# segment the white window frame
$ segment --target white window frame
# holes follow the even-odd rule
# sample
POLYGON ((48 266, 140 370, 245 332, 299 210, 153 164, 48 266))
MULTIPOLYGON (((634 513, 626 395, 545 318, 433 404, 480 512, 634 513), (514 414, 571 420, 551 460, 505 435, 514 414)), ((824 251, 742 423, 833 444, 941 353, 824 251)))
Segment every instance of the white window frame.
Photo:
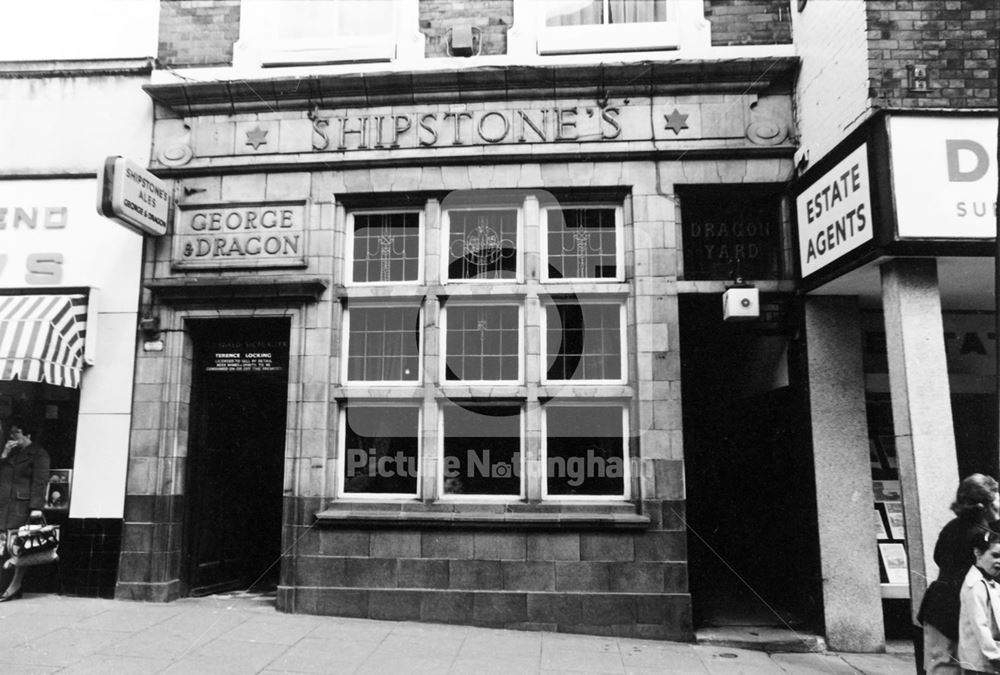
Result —
MULTIPOLYGON (((394 5, 390 17, 378 17, 380 21, 393 21, 393 29, 384 34, 351 35, 338 32, 333 28, 324 38, 271 40, 262 35, 265 26, 269 24, 269 8, 263 4, 266 0, 241 0, 240 38, 234 45, 234 66, 238 68, 262 68, 390 62, 396 60, 422 59, 424 54, 424 37, 419 31, 419 0, 390 0, 394 5)), ((354 2, 363 7, 366 0, 311 0, 315 2, 354 2)))
POLYGON ((382 286, 421 286, 424 282, 426 230, 424 209, 361 209, 347 213, 346 226, 346 240, 344 260, 344 280, 345 286, 359 287, 382 286), (355 216, 389 215, 400 214, 418 214, 418 251, 417 278, 413 280, 391 281, 386 282, 378 281, 358 281, 354 279, 354 272, 355 216))
POLYGON ((336 493, 338 498, 346 501, 350 500, 367 501, 413 500, 420 499, 423 474, 423 407, 421 401, 390 401, 374 399, 350 400, 339 406, 338 417, 338 462, 336 470, 336 493), (417 410, 417 427, 416 431, 417 447, 416 466, 417 464, 416 489, 414 493, 346 492, 346 470, 347 450, 346 446, 347 424, 347 412, 349 407, 383 408, 387 407, 404 408, 412 408, 417 410))
POLYGON ((514 386, 523 385, 525 381, 525 320, 523 303, 511 301, 493 301, 488 296, 481 298, 477 301, 465 298, 458 300, 451 300, 440 309, 439 350, 438 357, 439 363, 438 381, 442 387, 483 386, 514 386), (448 327, 448 311, 453 307, 465 307, 516 307, 518 314, 518 347, 517 351, 518 365, 518 376, 516 380, 446 380, 448 355, 447 346, 449 332, 448 327))
POLYGON ((361 385, 369 387, 391 386, 395 387, 408 386, 419 386, 423 384, 424 356, 424 308, 417 298, 394 298, 390 300, 350 300, 344 310, 342 323, 341 372, 340 381, 348 385, 361 385), (355 380, 349 379, 350 330, 350 317, 352 309, 366 309, 368 308, 416 308, 418 313, 418 369, 417 378, 412 380, 355 380))
MULTIPOLYGON (((515 495, 487 495, 463 493, 459 494, 446 494, 444 490, 445 470, 445 442, 447 435, 444 418, 445 406, 453 406, 458 405, 453 403, 440 403, 438 407, 438 467, 436 479, 436 488, 439 501, 450 502, 476 502, 499 503, 521 502, 526 499, 526 486, 528 478, 526 474, 527 465, 525 455, 526 413, 526 406, 522 403, 518 403, 519 433, 518 455, 519 461, 519 492, 515 495)), ((482 405, 503 405, 503 403, 495 403, 486 402, 482 405)), ((512 407, 516 404, 506 404, 512 407)))
POLYGON ((443 284, 520 284, 524 282, 524 203, 515 205, 507 204, 499 204, 442 209, 441 216, 441 264, 440 277, 443 284), (516 214, 516 233, 517 239, 515 251, 515 262, 516 270, 514 279, 493 278, 485 279, 449 278, 449 267, 451 259, 451 211, 465 212, 476 211, 495 211, 499 210, 513 210, 516 214))
POLYGON ((540 474, 542 499, 546 501, 589 502, 626 502, 631 500, 631 467, 629 427, 630 429, 629 407, 622 402, 609 401, 603 402, 599 400, 551 402, 541 407, 541 469, 540 474), (548 490, 548 410, 552 408, 566 408, 568 407, 620 407, 622 415, 623 494, 619 495, 549 495, 548 490))
POLYGON ((547 374, 549 359, 547 333, 548 324, 547 313, 548 307, 559 304, 557 300, 550 298, 545 298, 541 300, 540 323, 540 373, 542 385, 555 384, 577 386, 600 385, 622 385, 627 384, 628 380, 627 308, 625 302, 618 295, 605 298, 598 296, 580 297, 575 301, 581 306, 589 304, 612 305, 619 305, 620 372, 622 376, 616 379, 563 380, 549 379, 547 374))
POLYGON ((508 33, 508 54, 523 58, 600 53, 634 53, 634 58, 655 57, 665 51, 703 52, 711 49, 710 25, 704 18, 703 0, 667 0, 667 21, 626 24, 610 24, 551 27, 545 25, 545 3, 540 0, 514 0, 514 25, 508 33))
POLYGON ((541 278, 543 282, 564 284, 589 282, 598 283, 621 283, 625 280, 624 265, 624 212, 621 205, 607 204, 579 204, 569 203, 565 205, 543 207, 540 211, 540 258, 541 278), (548 215, 549 211, 583 210, 614 209, 615 215, 615 255, 616 275, 612 277, 573 277, 553 278, 549 276, 549 220, 548 215))

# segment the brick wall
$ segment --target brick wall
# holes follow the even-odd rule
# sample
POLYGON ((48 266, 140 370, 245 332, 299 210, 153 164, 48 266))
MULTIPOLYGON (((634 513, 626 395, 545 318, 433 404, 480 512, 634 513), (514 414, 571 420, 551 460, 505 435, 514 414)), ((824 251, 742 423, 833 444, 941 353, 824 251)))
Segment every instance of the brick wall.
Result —
POLYGON ((174 67, 231 65, 233 56, 233 44, 239 36, 240 0, 161 0, 158 54, 160 66, 174 67))
POLYGON ((448 32, 453 26, 468 25, 481 29, 481 55, 505 54, 507 49, 506 33, 513 23, 513 0, 480 0, 474 3, 445 0, 419 0, 419 19, 420 31, 427 36, 425 52, 426 57, 448 57, 448 32))
POLYGON ((866 4, 869 45, 869 71, 871 94, 877 106, 912 108, 995 108, 997 104, 997 33, 1000 22, 1000 5, 994 0, 874 0, 866 4), (921 64, 927 67, 927 92, 910 91, 908 79, 908 65, 921 64))
POLYGON ((780 44, 791 43, 791 21, 789 0, 704 0, 704 15, 711 25, 711 42, 713 46, 780 44))

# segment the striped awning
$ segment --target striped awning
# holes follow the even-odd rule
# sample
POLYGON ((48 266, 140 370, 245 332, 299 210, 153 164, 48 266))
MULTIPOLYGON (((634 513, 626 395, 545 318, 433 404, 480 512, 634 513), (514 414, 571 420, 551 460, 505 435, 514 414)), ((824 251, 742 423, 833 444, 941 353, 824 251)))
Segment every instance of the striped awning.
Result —
POLYGON ((79 388, 84 360, 87 308, 87 297, 83 295, 12 295, 0 297, 0 380, 17 380, 48 383, 54 385, 73 388, 79 388))

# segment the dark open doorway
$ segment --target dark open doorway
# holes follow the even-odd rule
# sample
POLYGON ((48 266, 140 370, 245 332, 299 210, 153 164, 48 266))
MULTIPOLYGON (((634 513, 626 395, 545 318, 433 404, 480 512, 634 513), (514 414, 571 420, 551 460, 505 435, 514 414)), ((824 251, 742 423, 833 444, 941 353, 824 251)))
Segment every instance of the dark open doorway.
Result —
POLYGON ((799 630, 817 627, 822 615, 819 559, 816 536, 816 504, 806 398, 799 385, 794 346, 781 322, 723 322, 720 295, 681 295, 679 300, 690 579, 696 628, 719 626, 775 626, 799 630))
POLYGON ((287 396, 289 319, 232 319, 192 321, 190 327, 194 348, 188 459, 186 577, 189 594, 201 595, 235 589, 261 591, 275 588, 279 569, 287 396))

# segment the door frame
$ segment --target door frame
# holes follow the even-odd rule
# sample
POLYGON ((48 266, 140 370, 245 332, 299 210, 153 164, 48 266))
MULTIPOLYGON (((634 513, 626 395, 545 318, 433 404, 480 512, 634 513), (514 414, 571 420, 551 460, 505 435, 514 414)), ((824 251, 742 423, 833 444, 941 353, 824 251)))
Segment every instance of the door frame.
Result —
MULTIPOLYGON (((289 390, 301 388, 303 370, 301 361, 304 330, 302 324, 305 312, 298 305, 286 308, 260 309, 183 309, 175 312, 169 328, 181 333, 183 338, 183 359, 176 359, 171 379, 180 390, 176 420, 176 456, 184 462, 181 513, 178 551, 179 557, 177 570, 180 597, 189 597, 191 590, 192 523, 194 516, 189 497, 189 473, 190 431, 193 420, 192 395, 196 378, 192 324, 216 320, 289 320, 287 386, 289 390)), ((282 494, 282 531, 288 521, 286 497, 298 494, 298 482, 295 478, 295 462, 301 448, 301 430, 297 422, 301 419, 301 397, 288 395, 286 399, 285 444, 283 449, 282 494)), ((294 556, 295 543, 287 550, 281 549, 279 579, 285 577, 285 561, 294 556)))

